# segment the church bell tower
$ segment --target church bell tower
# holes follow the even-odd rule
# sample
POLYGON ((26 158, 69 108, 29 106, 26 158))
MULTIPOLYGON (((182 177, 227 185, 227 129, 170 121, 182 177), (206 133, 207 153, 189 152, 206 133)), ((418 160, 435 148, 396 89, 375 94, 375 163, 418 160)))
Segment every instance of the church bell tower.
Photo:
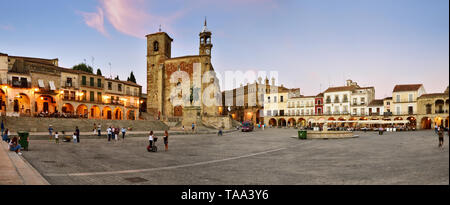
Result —
POLYGON ((211 42, 211 33, 207 28, 207 22, 205 17, 204 26, 200 34, 199 33, 200 40, 200 44, 199 55, 206 55, 210 56, 211 54, 211 50, 213 46, 211 42))

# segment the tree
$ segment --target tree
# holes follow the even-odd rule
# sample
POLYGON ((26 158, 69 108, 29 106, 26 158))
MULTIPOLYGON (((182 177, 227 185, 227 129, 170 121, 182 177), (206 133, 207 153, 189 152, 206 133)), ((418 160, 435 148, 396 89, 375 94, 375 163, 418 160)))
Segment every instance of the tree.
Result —
POLYGON ((133 73, 133 71, 131 71, 130 76, 127 80, 128 81, 135 83, 136 83, 136 81, 135 77, 133 73))
POLYGON ((102 76, 101 70, 99 69, 97 69, 97 75, 102 76))
POLYGON ((120 80, 118 74, 115 79, 116 80, 120 80))
POLYGON ((74 70, 78 70, 90 73, 93 73, 93 68, 91 66, 87 65, 84 63, 80 63, 80 64, 73 66, 72 70, 73 69, 74 70))

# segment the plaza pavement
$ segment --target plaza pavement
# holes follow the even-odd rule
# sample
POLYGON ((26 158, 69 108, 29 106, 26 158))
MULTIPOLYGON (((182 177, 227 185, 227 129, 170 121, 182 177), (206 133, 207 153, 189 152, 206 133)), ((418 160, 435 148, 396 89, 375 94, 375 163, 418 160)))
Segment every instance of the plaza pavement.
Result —
POLYGON ((284 128, 271 128, 264 131, 258 129, 250 133, 233 132, 218 136, 214 134, 190 135, 171 135, 169 139, 169 151, 165 153, 161 136, 158 141, 159 151, 155 153, 148 153, 145 148, 148 143, 146 136, 128 137, 125 141, 109 142, 105 139, 84 139, 81 144, 65 143, 56 144, 49 140, 30 140, 30 150, 22 155, 35 167, 50 184, 87 184, 91 185, 112 184, 185 184, 189 185, 202 184, 307 184, 449 184, 449 149, 448 136, 446 135, 443 149, 437 147, 438 141, 434 131, 385 132, 383 136, 375 132, 355 132, 359 138, 328 140, 299 140, 292 137, 297 135, 296 129, 284 128))
POLYGON ((8 144, 2 141, 0 144, 0 185, 48 185, 49 183, 25 160, 20 156, 14 152, 8 151, 8 144))

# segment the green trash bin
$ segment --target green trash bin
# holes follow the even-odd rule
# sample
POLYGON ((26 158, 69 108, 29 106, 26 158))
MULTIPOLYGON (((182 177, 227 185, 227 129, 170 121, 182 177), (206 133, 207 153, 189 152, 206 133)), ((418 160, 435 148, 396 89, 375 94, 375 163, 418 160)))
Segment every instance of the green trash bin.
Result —
POLYGON ((22 131, 18 132, 19 139, 19 143, 24 150, 28 151, 29 141, 28 136, 29 138, 29 133, 25 131, 22 131))
POLYGON ((300 130, 299 129, 298 134, 299 139, 307 139, 307 131, 305 130, 300 130))

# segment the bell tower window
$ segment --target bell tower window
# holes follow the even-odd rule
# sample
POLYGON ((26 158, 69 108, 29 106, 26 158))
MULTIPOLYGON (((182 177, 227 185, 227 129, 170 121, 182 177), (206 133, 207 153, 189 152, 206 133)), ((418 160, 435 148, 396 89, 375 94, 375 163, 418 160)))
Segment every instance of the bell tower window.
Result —
POLYGON ((156 41, 154 41, 153 46, 153 51, 156 51, 154 52, 159 51, 159 43, 156 41))

